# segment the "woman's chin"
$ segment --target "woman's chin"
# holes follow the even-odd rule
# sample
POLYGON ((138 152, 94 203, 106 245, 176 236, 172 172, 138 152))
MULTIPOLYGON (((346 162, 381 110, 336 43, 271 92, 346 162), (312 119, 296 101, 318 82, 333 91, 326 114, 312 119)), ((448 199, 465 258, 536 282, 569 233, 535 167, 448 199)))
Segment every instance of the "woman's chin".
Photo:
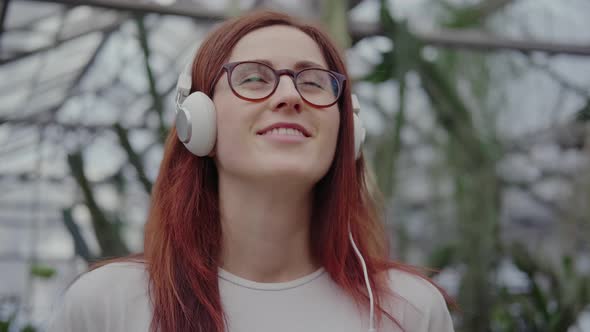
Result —
POLYGON ((242 155, 234 155, 234 158, 223 158, 223 163, 217 160, 218 171, 222 177, 224 172, 233 177, 237 177, 246 180, 250 179, 259 182, 270 182, 279 185, 291 183, 296 183, 300 185, 314 185, 327 173, 329 166, 328 162, 324 163, 316 158, 305 157, 301 154, 291 153, 255 154, 255 153, 246 158, 242 155), (241 167, 234 167, 241 164, 241 167))
POLYGON ((254 177, 263 181, 268 180, 276 180, 277 184, 297 183, 302 184, 306 183, 313 185, 326 173, 317 168, 317 164, 297 162, 289 162, 284 160, 282 161, 265 163, 261 165, 255 170, 253 172, 254 177))

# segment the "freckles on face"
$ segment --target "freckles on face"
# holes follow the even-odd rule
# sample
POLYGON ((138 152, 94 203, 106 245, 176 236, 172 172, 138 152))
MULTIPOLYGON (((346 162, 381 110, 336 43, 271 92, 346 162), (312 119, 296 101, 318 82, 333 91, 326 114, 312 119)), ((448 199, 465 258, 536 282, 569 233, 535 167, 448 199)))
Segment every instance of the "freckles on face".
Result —
MULTIPOLYGON (((216 84, 213 98, 217 113, 217 137, 215 158, 220 176, 230 175, 253 179, 268 179, 277 177, 313 185, 326 174, 334 157, 340 121, 340 116, 337 104, 326 108, 317 108, 303 101, 289 76, 281 76, 275 92, 269 97, 260 101, 248 101, 240 98, 232 93, 226 72, 216 84), (275 130, 265 130, 274 126, 275 130)), ((329 69, 318 45, 306 34, 295 28, 284 26, 271 26, 252 31, 243 37, 235 46, 227 62, 262 60, 270 64, 275 70, 282 69, 300 70, 299 65, 304 62, 316 64, 320 68, 329 69)))

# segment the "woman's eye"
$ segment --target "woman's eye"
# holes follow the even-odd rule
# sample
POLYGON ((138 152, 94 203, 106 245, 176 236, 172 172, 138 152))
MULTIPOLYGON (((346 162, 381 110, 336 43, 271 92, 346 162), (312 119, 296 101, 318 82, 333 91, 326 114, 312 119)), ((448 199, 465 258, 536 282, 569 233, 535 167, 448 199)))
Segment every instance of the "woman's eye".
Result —
POLYGON ((262 77, 256 76, 250 76, 252 77, 248 77, 242 80, 241 84, 255 82, 266 82, 262 77))
POLYGON ((301 83, 306 86, 311 87, 317 88, 324 89, 322 85, 320 83, 311 81, 306 81, 301 83))

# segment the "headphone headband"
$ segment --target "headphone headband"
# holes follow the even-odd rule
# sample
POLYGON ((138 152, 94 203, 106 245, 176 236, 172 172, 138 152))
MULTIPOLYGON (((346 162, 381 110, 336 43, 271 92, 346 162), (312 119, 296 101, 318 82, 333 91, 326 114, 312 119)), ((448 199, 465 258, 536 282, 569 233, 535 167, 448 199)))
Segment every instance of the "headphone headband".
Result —
POLYGON ((185 65, 177 80, 176 93, 176 111, 178 111, 185 100, 189 95, 192 85, 192 74, 191 76, 192 61, 191 61, 185 65))
POLYGON ((360 112, 360 104, 356 95, 357 94, 352 93, 351 95, 352 103, 353 112, 356 114, 359 114, 360 112))

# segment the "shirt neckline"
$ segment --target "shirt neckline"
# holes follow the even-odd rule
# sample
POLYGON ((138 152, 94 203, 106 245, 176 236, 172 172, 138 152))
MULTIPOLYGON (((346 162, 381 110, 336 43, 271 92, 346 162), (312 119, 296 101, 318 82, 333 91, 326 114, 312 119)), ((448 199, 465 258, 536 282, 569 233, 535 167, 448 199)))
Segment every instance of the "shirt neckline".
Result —
POLYGON ((290 289, 302 286, 320 277, 326 270, 322 267, 321 267, 312 273, 296 279, 286 282, 266 283, 249 280, 238 276, 227 271, 220 267, 218 269, 218 274, 219 278, 238 286, 254 290, 274 291, 278 291, 290 289))

